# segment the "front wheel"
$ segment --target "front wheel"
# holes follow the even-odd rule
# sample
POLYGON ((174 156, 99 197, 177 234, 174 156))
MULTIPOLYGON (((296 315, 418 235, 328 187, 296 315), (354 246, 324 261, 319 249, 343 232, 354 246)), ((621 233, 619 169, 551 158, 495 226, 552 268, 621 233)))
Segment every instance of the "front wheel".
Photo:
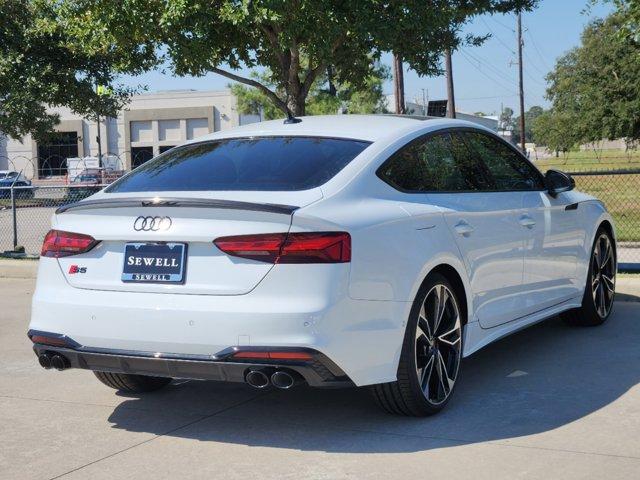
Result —
POLYGON ((592 249, 586 285, 581 307, 565 312, 561 315, 564 321, 571 325, 582 326, 595 326, 600 325, 606 321, 610 314, 613 306, 615 291, 616 270, 617 270, 614 245, 611 236, 605 230, 600 229, 597 234, 592 249))
POLYGON ((434 414, 442 410, 451 397, 458 378, 462 354, 462 323, 460 301, 448 279, 442 275, 435 273, 429 276, 421 288, 413 305, 404 338, 396 381, 372 386, 374 397, 379 405, 390 413, 411 416, 425 416, 434 414))

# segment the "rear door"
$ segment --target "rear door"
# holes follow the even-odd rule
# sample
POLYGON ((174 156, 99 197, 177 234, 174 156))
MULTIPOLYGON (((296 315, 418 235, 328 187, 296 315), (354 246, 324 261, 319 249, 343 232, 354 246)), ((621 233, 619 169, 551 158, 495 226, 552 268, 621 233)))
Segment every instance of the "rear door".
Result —
POLYGON ((467 269, 473 295, 474 309, 484 326, 504 322, 516 317, 520 314, 523 304, 522 278, 523 272, 523 233, 516 222, 522 206, 522 197, 519 193, 493 191, 494 185, 483 163, 473 156, 463 139, 455 133, 441 133, 427 135, 412 142, 391 157, 379 171, 381 177, 396 188, 409 194, 421 194, 414 197, 440 208, 467 269))

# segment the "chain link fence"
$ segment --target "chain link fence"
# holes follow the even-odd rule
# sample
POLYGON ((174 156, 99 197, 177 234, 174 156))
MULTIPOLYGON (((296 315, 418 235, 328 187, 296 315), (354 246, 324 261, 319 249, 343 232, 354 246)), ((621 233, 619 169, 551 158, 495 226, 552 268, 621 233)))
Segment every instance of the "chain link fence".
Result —
POLYGON ((601 170, 597 169, 569 172, 575 180, 577 190, 590 194, 603 201, 610 213, 614 217, 618 246, 618 261, 620 270, 631 270, 640 271, 640 168, 619 170, 601 170))
MULTIPOLYGON (((65 165, 64 169, 54 170, 53 164, 60 166, 59 160, 15 159, 9 163, 9 169, 19 175, 9 179, 0 179, 0 252, 22 252, 30 256, 38 256, 44 236, 49 229, 51 217, 57 207, 83 199, 100 190, 125 173, 122 155, 108 155, 112 159, 102 163, 108 167, 97 167, 95 160, 65 165)), ((640 164, 636 162, 623 169, 599 169, 593 165, 591 170, 566 168, 575 180, 577 189, 595 196, 604 202, 615 220, 618 244, 618 260, 623 270, 640 270, 640 164)))

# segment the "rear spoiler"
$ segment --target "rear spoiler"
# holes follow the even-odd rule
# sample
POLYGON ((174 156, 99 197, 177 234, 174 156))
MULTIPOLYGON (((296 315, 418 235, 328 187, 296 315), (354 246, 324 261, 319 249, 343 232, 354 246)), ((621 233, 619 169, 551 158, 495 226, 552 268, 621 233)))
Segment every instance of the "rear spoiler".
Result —
POLYGON ((201 208, 224 209, 256 211, 290 215, 300 207, 288 205, 267 203, 257 203, 227 200, 165 197, 167 198, 150 197, 148 198, 122 198, 87 200, 61 206, 56 210, 55 214, 60 214, 68 211, 77 210, 85 210, 111 208, 144 207, 178 207, 201 208))

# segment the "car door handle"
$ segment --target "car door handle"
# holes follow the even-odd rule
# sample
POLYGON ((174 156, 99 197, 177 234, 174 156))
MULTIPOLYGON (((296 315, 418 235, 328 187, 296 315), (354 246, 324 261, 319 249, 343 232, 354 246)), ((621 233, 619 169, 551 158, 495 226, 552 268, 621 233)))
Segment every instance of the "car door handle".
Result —
POLYGON ((536 223, 534 219, 527 215, 522 215, 524 216, 520 217, 519 222, 522 226, 530 229, 534 227, 536 223))
POLYGON ((454 228, 457 233, 463 236, 467 236, 471 234, 474 230, 474 229, 470 224, 463 220, 455 224, 454 228))

